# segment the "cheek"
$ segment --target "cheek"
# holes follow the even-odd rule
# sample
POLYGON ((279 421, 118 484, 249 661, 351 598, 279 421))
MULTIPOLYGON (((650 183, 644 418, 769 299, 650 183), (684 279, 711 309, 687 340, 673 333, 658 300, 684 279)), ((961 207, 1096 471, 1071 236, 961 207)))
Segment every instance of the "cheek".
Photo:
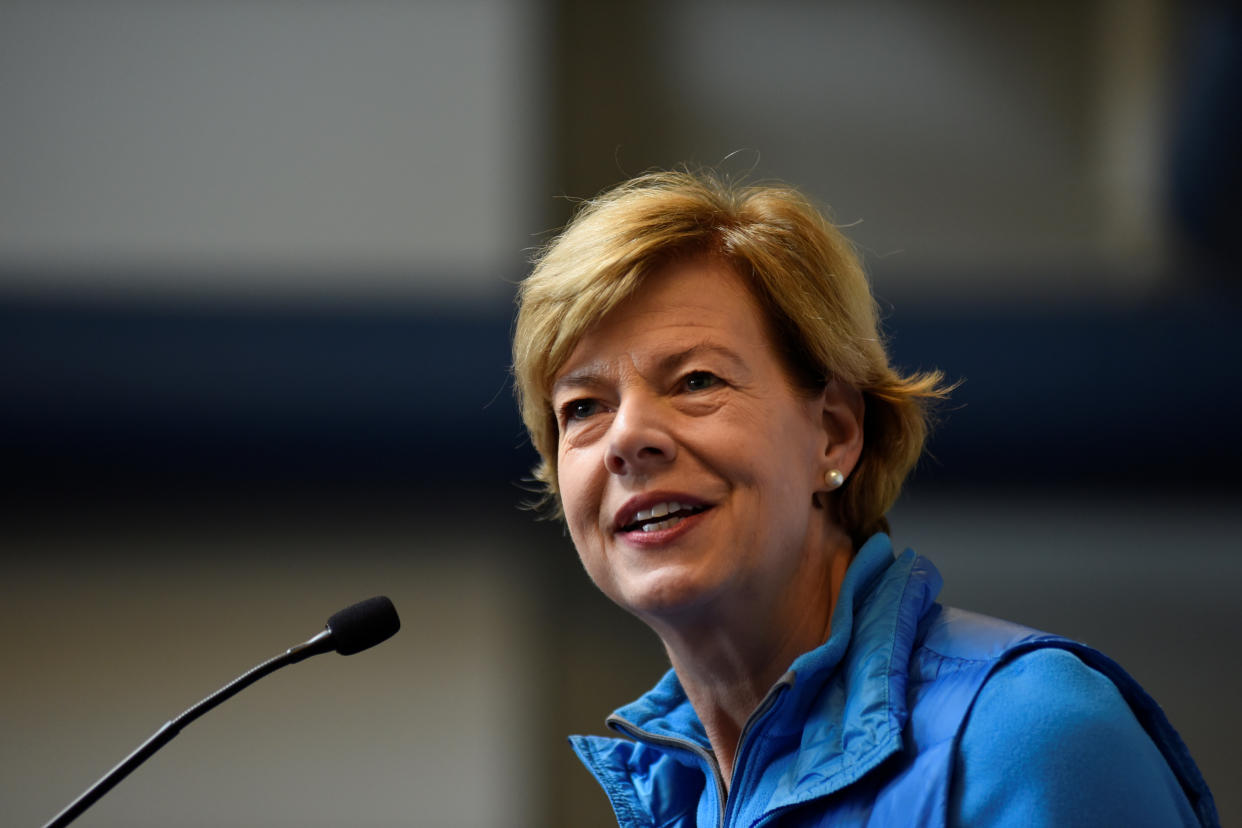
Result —
POLYGON ((565 520, 575 544, 579 544, 586 530, 595 525, 599 507, 598 484, 589 476, 588 459, 579 452, 570 450, 561 452, 558 456, 558 483, 565 520))
POLYGON ((704 430, 699 437, 705 451, 715 456, 720 464, 728 468, 731 476, 741 483, 769 487, 776 483, 782 493, 791 479, 801 480, 802 474, 814 451, 806 423, 788 410, 755 407, 732 412, 711 431, 704 430))
POLYGON ((605 559, 604 547, 599 528, 599 519, 601 499, 601 487, 597 476, 591 475, 583 458, 570 451, 568 462, 565 455, 561 456, 558 476, 561 495, 561 504, 571 541, 588 576, 595 585, 607 593, 609 580, 605 559))
POLYGON ((800 509, 804 505, 803 501, 809 502, 817 485, 818 470, 824 445, 816 426, 796 411, 774 413, 769 422, 777 425, 755 432, 770 437, 761 445, 755 442, 751 453, 756 474, 767 489, 776 495, 776 499, 792 508, 800 509))

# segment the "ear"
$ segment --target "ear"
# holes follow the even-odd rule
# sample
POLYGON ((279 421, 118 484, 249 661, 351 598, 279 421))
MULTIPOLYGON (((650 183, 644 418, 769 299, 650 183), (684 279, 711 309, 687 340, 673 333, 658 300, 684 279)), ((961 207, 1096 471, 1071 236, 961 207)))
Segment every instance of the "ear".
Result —
POLYGON ((855 387, 834 377, 825 386, 819 398, 823 428, 823 449, 819 472, 822 487, 817 491, 827 494, 835 489, 823 481, 824 475, 834 469, 839 471, 847 481, 859 462, 864 439, 863 428, 865 402, 862 393, 855 387))

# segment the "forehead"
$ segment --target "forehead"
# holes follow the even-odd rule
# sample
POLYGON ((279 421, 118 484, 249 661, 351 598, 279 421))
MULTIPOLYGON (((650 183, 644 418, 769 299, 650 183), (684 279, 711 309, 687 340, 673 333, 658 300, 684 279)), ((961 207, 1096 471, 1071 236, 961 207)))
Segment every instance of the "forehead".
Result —
POLYGON ((757 351, 772 352, 763 314, 743 279, 726 262, 705 258, 670 263, 646 276, 636 291, 586 332, 555 376, 554 381, 594 364, 604 365, 624 358, 635 364, 676 352, 721 348, 752 355, 757 351))

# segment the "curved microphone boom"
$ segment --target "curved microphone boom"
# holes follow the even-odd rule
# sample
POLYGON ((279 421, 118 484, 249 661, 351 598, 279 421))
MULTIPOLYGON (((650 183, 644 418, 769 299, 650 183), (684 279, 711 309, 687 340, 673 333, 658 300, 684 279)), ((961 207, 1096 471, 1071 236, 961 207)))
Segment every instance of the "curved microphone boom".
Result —
POLYGON ((400 629, 400 620, 392 603, 386 596, 376 596, 338 611, 329 618, 324 630, 312 638, 253 668, 165 724, 145 742, 44 826, 44 828, 60 828, 71 822, 153 754, 170 741, 189 723, 258 680, 280 668, 332 650, 344 655, 350 655, 369 648, 389 638, 400 629))

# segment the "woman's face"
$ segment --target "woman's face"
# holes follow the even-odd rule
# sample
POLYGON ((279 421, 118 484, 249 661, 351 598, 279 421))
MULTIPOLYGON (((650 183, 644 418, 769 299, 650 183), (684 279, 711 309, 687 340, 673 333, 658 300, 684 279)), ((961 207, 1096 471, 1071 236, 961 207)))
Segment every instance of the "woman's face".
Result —
POLYGON ((741 279, 725 263, 701 259, 673 264, 647 278, 637 294, 608 315, 582 339, 554 382, 552 402, 559 422, 558 465, 559 487, 570 533, 590 578, 616 603, 650 621, 709 608, 742 607, 796 598, 822 572, 827 511, 813 505, 815 491, 822 491, 829 439, 822 397, 794 391, 767 334, 761 313, 741 279))

